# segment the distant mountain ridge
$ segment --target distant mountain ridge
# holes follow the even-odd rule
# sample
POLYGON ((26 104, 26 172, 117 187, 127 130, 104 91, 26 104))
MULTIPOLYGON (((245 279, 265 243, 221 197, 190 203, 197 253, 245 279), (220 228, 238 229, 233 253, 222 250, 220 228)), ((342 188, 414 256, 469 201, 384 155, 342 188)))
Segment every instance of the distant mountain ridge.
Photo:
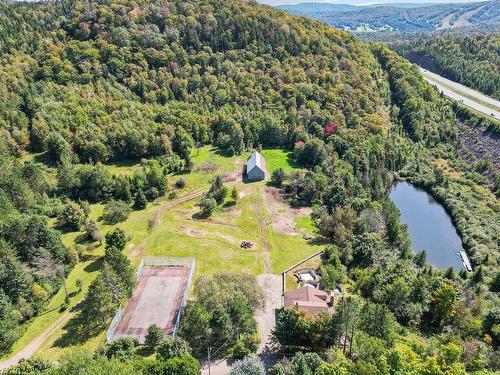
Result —
MULTIPOLYGON (((500 21, 500 0, 494 1, 444 4, 438 3, 387 3, 362 6, 363 5, 323 3, 302 3, 295 5, 285 5, 277 7, 291 13, 317 19, 334 26, 343 29, 362 32, 379 31, 401 31, 405 32, 424 31, 433 31, 457 28, 490 25, 498 25, 500 21)), ((358 0, 347 0, 346 2, 353 2, 358 0)))
POLYGON ((278 5, 277 8, 288 11, 293 12, 302 12, 306 13, 315 12, 334 11, 355 10, 359 8, 359 6, 347 4, 322 3, 321 3, 301 3, 293 5, 278 5))

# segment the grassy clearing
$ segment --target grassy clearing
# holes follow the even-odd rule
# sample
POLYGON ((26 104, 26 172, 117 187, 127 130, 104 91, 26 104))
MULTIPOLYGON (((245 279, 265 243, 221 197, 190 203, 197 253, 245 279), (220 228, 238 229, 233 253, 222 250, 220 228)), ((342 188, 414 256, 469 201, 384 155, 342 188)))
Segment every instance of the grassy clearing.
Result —
MULTIPOLYGON (((240 179, 225 183, 229 190, 235 185, 242 196, 236 204, 223 206, 209 219, 196 219, 198 209, 195 205, 197 200, 192 200, 167 209, 161 209, 169 200, 164 198, 148 205, 147 209, 132 212, 128 220, 118 225, 132 236, 126 251, 134 266, 138 264, 142 256, 150 255, 161 256, 195 256, 197 263, 196 278, 204 274, 226 271, 260 274, 265 272, 279 274, 286 268, 320 249, 319 245, 310 244, 302 238, 302 233, 313 233, 314 229, 309 215, 295 217, 296 235, 283 235, 273 231, 269 214, 263 200, 262 191, 265 185, 264 181, 246 185, 240 179), (240 244, 244 239, 255 244, 253 249, 241 249, 240 244)), ((225 157, 209 146, 193 151, 194 168, 190 174, 170 176, 171 188, 178 178, 183 177, 187 183, 184 189, 176 191, 176 196, 181 197, 192 192, 207 189, 214 175, 233 172, 244 164, 248 154, 232 157, 225 157)), ((103 255, 104 250, 102 245, 89 253, 92 258, 82 261, 73 269, 68 277, 67 284, 70 292, 74 292, 76 279, 83 279, 83 290, 79 293, 72 293, 69 308, 74 307, 83 297, 99 269, 98 258, 103 255)), ((16 352, 38 336, 64 313, 58 310, 64 300, 64 291, 60 290, 47 305, 47 313, 34 319, 14 348, 16 352)), ((65 332, 64 327, 59 327, 44 343, 35 355, 42 358, 56 359, 69 348, 56 344, 65 332)), ((288 172, 298 167, 291 162, 290 153, 273 149, 263 151, 269 173, 280 167, 288 172)), ((91 205, 91 218, 96 221, 103 236, 114 227, 103 224, 97 220, 102 215, 103 204, 91 205)), ((130 173, 139 165, 134 163, 124 163, 117 165, 108 165, 113 174, 130 173)), ((87 347, 95 350, 104 340, 104 332, 83 344, 87 347)), ((79 233, 66 233, 63 237, 66 246, 72 246, 79 233)))
POLYGON ((226 173, 233 172, 237 169, 242 167, 248 155, 248 153, 233 157, 227 157, 220 153, 216 148, 209 146, 205 146, 195 150, 194 149, 191 156, 194 165, 192 171, 189 173, 181 173, 170 176, 169 181, 172 187, 176 180, 183 178, 186 182, 186 188, 179 192, 180 195, 187 193, 208 188, 213 177, 217 175, 222 175, 226 173))
POLYGON ((106 163, 105 165, 110 173, 116 175, 127 175, 133 173, 133 171, 139 168, 140 166, 140 161, 133 159, 135 160, 128 160, 117 162, 110 163, 106 163))
POLYGON ((270 175, 275 169, 280 168, 284 170, 288 173, 296 169, 301 169, 293 160, 291 151, 285 151, 277 149, 265 149, 261 151, 266 161, 266 169, 270 175))
POLYGON ((298 230, 311 235, 315 233, 317 230, 312 221, 311 216, 301 216, 295 218, 295 224, 298 230))
MULTIPOLYGON (((56 320, 64 314, 67 310, 61 311, 60 308, 64 303, 65 297, 65 293, 62 287, 54 296, 46 307, 44 313, 36 317, 28 326, 24 334, 15 344, 12 349, 14 353, 20 350, 41 334, 45 330, 56 320)), ((75 306, 86 293, 91 282, 97 275, 99 264, 99 260, 87 260, 76 265, 68 277, 66 282, 70 298, 69 308, 75 306), (75 285, 77 279, 81 279, 83 283, 82 291, 80 293, 75 285)))

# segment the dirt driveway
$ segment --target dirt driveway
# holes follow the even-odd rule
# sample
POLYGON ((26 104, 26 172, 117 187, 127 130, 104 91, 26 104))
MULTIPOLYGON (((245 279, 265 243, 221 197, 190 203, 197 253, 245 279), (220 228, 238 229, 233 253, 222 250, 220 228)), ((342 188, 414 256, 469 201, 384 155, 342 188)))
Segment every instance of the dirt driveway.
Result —
POLYGON ((20 351, 10 358, 0 363, 0 372, 8 368, 17 364, 21 359, 30 358, 42 345, 57 329, 66 323, 70 319, 75 315, 76 311, 77 310, 73 309, 67 311, 56 320, 45 330, 37 337, 34 339, 20 351))
MULTIPOLYGON (((257 353, 259 357, 264 363, 267 369, 275 364, 279 357, 275 353, 275 349, 270 341, 269 336, 271 331, 275 324, 275 310, 281 307, 281 279, 279 275, 269 274, 262 274, 256 277, 258 284, 264 291, 266 304, 263 310, 257 313, 256 318, 258 324, 258 328, 261 341, 257 353)), ((211 375, 225 375, 229 374, 231 361, 223 360, 213 361, 211 368, 211 375)), ((202 375, 208 375, 208 367, 205 362, 202 371, 202 375)))
POLYGON ((269 337, 271 331, 275 324, 275 311, 281 307, 281 280, 280 276, 272 274, 262 274, 257 277, 257 283, 263 290, 265 294, 265 306, 263 310, 257 313, 256 318, 258 325, 259 332, 261 340, 258 351, 259 355, 265 351, 273 350, 269 337))

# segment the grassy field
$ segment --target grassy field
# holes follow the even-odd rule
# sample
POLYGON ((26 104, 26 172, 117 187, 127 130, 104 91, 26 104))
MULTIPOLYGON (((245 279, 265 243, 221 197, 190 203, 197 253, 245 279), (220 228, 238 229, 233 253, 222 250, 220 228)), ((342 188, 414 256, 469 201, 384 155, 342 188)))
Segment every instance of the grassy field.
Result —
POLYGON ((275 169, 280 168, 284 169, 288 173, 295 169, 300 169, 300 167, 296 164, 292 158, 292 152, 275 149, 262 149, 262 154, 265 159, 266 163, 266 169, 270 175, 275 169))
MULTIPOLYGON (((220 207, 209 219, 197 219, 196 199, 168 208, 162 207, 172 201, 166 197, 150 204, 144 210, 132 212, 128 220, 118 225, 132 236, 126 251, 134 266, 140 262, 141 257, 146 255, 165 256, 195 256, 197 263, 196 276, 224 271, 279 274, 282 270, 322 248, 318 245, 310 244, 302 238, 302 233, 313 233, 314 229, 310 217, 300 212, 294 215, 293 220, 296 231, 293 235, 277 233, 271 225, 272 219, 263 197, 266 182, 245 184, 239 179, 225 183, 229 190, 236 186, 240 196, 237 202, 220 207), (241 249, 240 244, 244 239, 255 244, 252 249, 241 249)), ((218 174, 227 174, 241 168, 249 154, 226 158, 211 147, 203 147, 193 152, 194 169, 188 174, 170 176, 171 187, 178 178, 183 178, 187 183, 184 189, 176 191, 173 200, 188 194, 207 189, 212 178, 218 174)), ((87 258, 80 262, 71 272, 66 282, 71 296, 69 308, 73 308, 84 296, 91 282, 97 275, 99 267, 99 258, 103 253, 103 245, 85 254, 87 258), (83 280, 83 290, 77 294, 75 283, 77 279, 83 280)), ((19 350, 45 330, 65 312, 59 310, 64 301, 64 291, 60 290, 49 303, 45 313, 34 319, 27 327, 25 334, 15 345, 14 352, 19 350)), ((57 359, 67 348, 61 339, 65 333, 64 327, 59 327, 44 343, 35 355, 48 359, 57 359)), ((269 174, 278 167, 289 171, 298 168, 291 160, 290 153, 274 149, 262 151, 269 174)), ((91 205, 91 218, 96 221, 103 235, 114 227, 97 222, 103 211, 103 204, 91 205)), ((131 162, 108 166, 113 174, 128 174, 138 167, 137 163, 131 162)), ((88 348, 97 348, 104 340, 104 333, 84 343, 88 348)), ((67 233, 62 236, 66 245, 73 246, 78 233, 67 233)), ((278 202, 283 210, 290 209, 285 202, 278 202)))

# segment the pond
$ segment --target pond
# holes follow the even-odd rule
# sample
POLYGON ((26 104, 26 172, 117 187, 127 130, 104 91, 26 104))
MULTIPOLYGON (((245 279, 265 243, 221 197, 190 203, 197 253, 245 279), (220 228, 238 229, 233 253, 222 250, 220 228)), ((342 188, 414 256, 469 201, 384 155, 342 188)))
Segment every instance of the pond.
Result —
POLYGON ((427 253, 427 262, 441 269, 445 269, 451 266, 456 272, 463 268, 461 257, 456 252, 464 251, 461 240, 456 230, 450 217, 442 205, 438 202, 427 192, 407 182, 398 182, 392 187, 389 198, 394 202, 401 214, 401 222, 407 225, 412 243, 413 249, 417 252, 425 249, 427 253))

